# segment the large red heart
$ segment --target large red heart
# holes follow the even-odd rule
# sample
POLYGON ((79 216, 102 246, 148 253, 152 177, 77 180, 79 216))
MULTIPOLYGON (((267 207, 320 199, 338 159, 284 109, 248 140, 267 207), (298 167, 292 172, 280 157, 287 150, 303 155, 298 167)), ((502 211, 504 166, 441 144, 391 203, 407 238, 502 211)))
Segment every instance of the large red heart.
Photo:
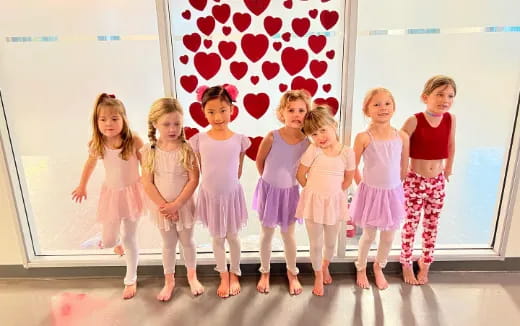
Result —
POLYGON ((310 71, 312 75, 316 78, 318 78, 323 75, 326 71, 328 66, 326 62, 325 61, 313 60, 310 63, 310 71))
POLYGON ((230 67, 230 71, 233 76, 238 80, 239 80, 244 77, 244 76, 247 72, 248 68, 248 66, 246 62, 239 62, 233 61, 235 62, 231 62, 230 67))
POLYGON ((239 111, 238 107, 236 105, 232 105, 232 112, 230 118, 231 123, 233 121, 237 118, 239 111))
POLYGON ((254 94, 250 93, 245 95, 243 100, 244 106, 247 112, 252 116, 257 119, 264 115, 267 110, 269 106, 269 96, 265 93, 254 94))
POLYGON ((337 11, 333 11, 323 10, 320 14, 320 20, 323 27, 328 30, 329 29, 333 27, 337 22, 339 18, 339 15, 337 11))
POLYGON ((207 54, 203 52, 199 52, 194 56, 194 61, 195 67, 201 76, 207 80, 211 78, 216 75, 220 68, 221 62, 220 56, 216 53, 211 53, 207 54))
POLYGON ((240 13, 236 12, 238 13, 233 14, 233 22, 238 31, 243 32, 248 28, 251 23, 251 16, 247 13, 240 13))
POLYGON ((200 31, 206 35, 210 35, 214 29, 215 25, 215 20, 212 16, 209 16, 205 17, 201 17, 197 19, 197 23, 196 23, 200 31))
POLYGON ((187 140, 188 140, 193 136, 198 133, 199 133, 199 130, 197 128, 193 128, 186 126, 185 128, 184 126, 184 131, 186 139, 187 140))
POLYGON ((207 3, 207 0, 189 0, 189 3, 196 9, 202 11, 205 7, 207 3))
POLYGON ((331 114, 334 116, 337 112, 339 107, 339 103, 337 99, 333 97, 330 97, 326 99, 322 98, 318 98, 314 100, 315 103, 319 105, 321 105, 325 104, 329 106, 331 110, 331 114))
POLYGON ((255 161, 256 161, 256 158, 257 154, 260 144, 263 139, 263 137, 259 136, 257 137, 247 137, 249 138, 251 142, 251 146, 246 150, 246 155, 251 159, 255 161))
POLYGON ((310 27, 310 22, 308 18, 294 18, 292 21, 292 27, 294 31, 297 35, 301 37, 306 34, 310 27))
POLYGON ((183 36, 183 43, 187 49, 192 50, 190 51, 195 52, 199 49, 201 42, 201 38, 199 34, 197 33, 193 33, 188 35, 188 34, 183 36))
POLYGON ((194 75, 191 75, 187 76, 181 76, 180 81, 181 86, 188 92, 190 93, 194 91, 196 88, 198 84, 198 80, 196 76, 194 75))
POLYGON ((270 0, 244 0, 245 3, 248 9, 254 14, 258 16, 267 8, 270 2, 270 0))
POLYGON ((308 59, 308 52, 304 49, 295 49, 291 47, 286 47, 282 52, 282 63, 284 68, 290 75, 294 75, 299 72, 304 68, 307 63, 308 59))
POLYGON ((267 33, 271 36, 275 34, 281 29, 282 25, 282 19, 277 17, 268 16, 264 18, 264 27, 267 33))
POLYGON ((189 20, 191 17, 191 12, 188 10, 184 10, 186 11, 182 12, 182 14, 181 14, 184 19, 189 20))
POLYGON ((261 34, 254 35, 252 34, 245 34, 242 38, 241 42, 241 46, 244 53, 252 62, 257 62, 261 58, 262 58, 267 51, 269 43, 268 39, 265 35, 261 34))
POLYGON ((280 69, 279 63, 266 61, 262 65, 262 71, 267 80, 269 80, 275 77, 278 73, 280 69))
POLYGON ((308 44, 312 51, 317 54, 325 47, 327 41, 325 36, 323 35, 311 35, 308 39, 308 44))
POLYGON ((223 4, 221 5, 217 5, 213 6, 212 11, 214 18, 218 21, 223 24, 227 21, 230 15, 230 6, 227 4, 223 4))
POLYGON ((204 128, 210 124, 204 115, 204 113, 202 109, 201 103, 197 102, 193 102, 189 107, 189 109, 190 115, 195 122, 204 128))
POLYGON ((220 41, 218 47, 220 53, 224 59, 229 59, 235 54, 236 50, 236 44, 233 42, 232 42, 220 41))
POLYGON ((291 85, 291 90, 305 89, 312 95, 310 96, 314 96, 317 90, 318 85, 316 81, 317 80, 311 79, 313 78, 306 79, 300 76, 293 78, 291 85))

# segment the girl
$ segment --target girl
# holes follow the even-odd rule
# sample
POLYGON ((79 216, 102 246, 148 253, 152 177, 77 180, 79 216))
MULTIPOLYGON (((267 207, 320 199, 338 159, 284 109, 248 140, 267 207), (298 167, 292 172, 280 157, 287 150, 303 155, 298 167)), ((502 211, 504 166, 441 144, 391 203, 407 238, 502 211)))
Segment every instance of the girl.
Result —
POLYGON ((313 294, 323 297, 324 291, 324 284, 332 284, 332 278, 329 271, 329 265, 334 253, 336 241, 341 221, 348 218, 347 200, 345 191, 351 184, 355 168, 355 157, 352 149, 339 143, 336 131, 338 125, 326 107, 318 106, 308 113, 304 122, 304 133, 311 136, 313 142, 303 154, 296 176, 298 181, 304 188, 296 210, 296 217, 304 218, 309 237, 311 262, 315 275, 313 294))
MULTIPOLYGON (((359 241, 358 258, 355 264, 357 271, 357 285, 362 288, 369 288, 366 272, 367 258, 371 245, 375 239, 377 230, 380 230, 379 246, 373 267, 376 285, 380 289, 386 289, 388 284, 382 271, 386 264, 393 240, 395 231, 400 227, 400 223, 405 214, 404 207, 404 194, 401 182, 407 172, 409 142, 407 133, 398 131, 389 124, 395 110, 395 102, 391 92, 384 88, 376 88, 369 91, 365 97, 363 104, 363 113, 372 120, 367 130, 358 134, 355 139, 354 148, 356 156, 356 166, 358 166, 362 155, 364 164, 363 179, 353 200, 350 209, 351 217, 354 224, 363 228, 363 233, 359 241)), ((356 182, 359 183, 359 174, 356 168, 356 182)))
POLYGON ((256 187, 253 200, 253 208, 258 212, 262 227, 260 252, 261 260, 261 277, 257 285, 257 290, 262 293, 269 293, 269 280, 271 244, 276 225, 281 225, 281 233, 284 245, 290 294, 298 295, 303 290, 297 276, 299 271, 296 265, 296 242, 294 237, 295 225, 295 211, 299 196, 299 189, 295 176, 300 157, 307 148, 309 143, 302 131, 303 122, 306 114, 309 110, 311 101, 310 96, 305 90, 293 90, 285 93, 282 97, 276 112, 278 119, 285 125, 280 129, 269 132, 260 144, 256 159, 257 168, 261 177, 256 187))
POLYGON ((188 281, 193 295, 203 294, 204 289, 196 277, 196 246, 193 238, 195 205, 192 196, 198 184, 199 178, 199 172, 195 155, 186 141, 182 123, 183 111, 178 101, 172 98, 160 98, 152 104, 148 118, 148 136, 151 144, 145 145, 141 151, 143 156, 143 172, 142 179, 145 191, 151 202, 150 214, 160 231, 163 242, 163 266, 165 278, 165 283, 163 288, 157 296, 159 301, 166 301, 170 299, 175 286, 175 278, 174 280, 177 241, 180 240, 183 250, 183 255, 188 273, 188 281), (156 138, 156 130, 159 130, 159 139, 156 138))
POLYGON ((115 246, 114 251, 119 254, 123 255, 123 248, 116 246, 122 224, 121 238, 126 256, 126 275, 124 280, 125 288, 123 292, 123 299, 131 299, 136 294, 136 287, 138 256, 136 233, 139 218, 142 214, 142 189, 138 170, 140 158, 139 150, 143 144, 140 138, 133 134, 129 128, 126 112, 123 103, 114 96, 104 93, 99 95, 95 103, 92 119, 93 134, 89 146, 89 156, 85 164, 79 185, 72 193, 72 199, 78 203, 87 198, 86 186, 99 158, 103 160, 105 171, 105 180, 101 190, 97 213, 97 221, 102 224, 102 239, 99 245, 101 249, 115 246))
POLYGON ((416 114, 407 119, 402 129, 410 136, 410 170, 404 182, 407 215, 402 230, 402 247, 400 261, 403 267, 403 277, 405 282, 409 284, 426 284, 428 280, 429 265, 432 263, 437 231, 438 218, 444 202, 445 192, 445 180, 449 180, 452 170, 455 151, 455 117, 447 112, 450 108, 456 94, 456 84, 450 77, 440 75, 430 78, 426 83, 420 98, 426 105, 426 110, 416 114), (412 255, 415 233, 423 210, 423 243, 422 256, 418 261, 419 271, 416 279, 412 267, 412 255))
POLYGON ((240 284, 238 278, 241 274, 240 265, 240 241, 237 233, 247 223, 247 211, 243 191, 239 181, 242 171, 242 165, 246 149, 250 146, 251 142, 246 136, 232 132, 228 126, 234 108, 232 104, 236 99, 238 92, 234 86, 230 85, 209 87, 205 86, 199 87, 197 91, 198 99, 201 103, 206 118, 212 128, 207 132, 194 135, 190 140, 193 149, 199 158, 201 174, 201 184, 199 189, 196 210, 196 215, 208 227, 213 240, 213 249, 217 265, 215 270, 220 273, 221 281, 217 291, 218 296, 223 298, 240 293, 240 284), (227 240, 230 250, 231 262, 229 273, 227 267, 225 249, 225 240, 227 240))

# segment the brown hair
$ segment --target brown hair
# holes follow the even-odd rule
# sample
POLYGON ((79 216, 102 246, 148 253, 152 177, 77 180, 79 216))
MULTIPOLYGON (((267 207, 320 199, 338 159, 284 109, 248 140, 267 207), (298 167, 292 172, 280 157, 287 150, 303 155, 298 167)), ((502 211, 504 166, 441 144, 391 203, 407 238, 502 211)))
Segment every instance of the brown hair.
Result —
POLYGON ((396 109, 395 100, 392 94, 388 89, 380 87, 376 88, 374 88, 369 90, 366 94, 364 99, 363 104, 362 110, 366 117, 367 115, 368 117, 368 106, 373 98, 375 96, 379 93, 387 93, 391 99, 394 107, 394 111, 396 109))
POLYGON ((276 116, 280 122, 285 123, 283 119, 282 111, 286 109, 289 105, 289 103, 298 100, 302 100, 305 104, 308 112, 310 111, 312 106, 311 104, 312 100, 311 101, 311 96, 308 91, 304 89, 298 90, 291 90, 284 93, 281 98, 278 106, 276 109, 276 116))
POLYGON ((206 89, 202 95, 201 102, 201 103, 203 110, 205 106, 208 101, 215 99, 219 99, 227 103, 231 106, 233 101, 231 96, 230 95, 223 86, 214 86, 206 89))
POLYGON ((437 75, 432 77, 425 83, 424 88, 421 94, 421 96, 428 96, 436 89, 440 87, 447 86, 447 85, 452 86, 455 96, 457 91, 457 90, 455 81, 451 78, 447 76, 441 75, 437 75))

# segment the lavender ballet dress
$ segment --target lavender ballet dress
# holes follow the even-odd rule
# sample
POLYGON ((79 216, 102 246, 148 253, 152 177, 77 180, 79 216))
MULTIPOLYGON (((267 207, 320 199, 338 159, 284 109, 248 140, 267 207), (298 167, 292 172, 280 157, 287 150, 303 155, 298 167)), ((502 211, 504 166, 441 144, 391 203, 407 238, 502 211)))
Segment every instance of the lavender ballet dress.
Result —
POLYGON ((369 135, 371 140, 362 155, 364 164, 362 181, 354 197, 350 207, 351 218, 354 224, 363 228, 367 227, 376 228, 380 230, 394 230, 400 228, 400 223, 405 215, 404 202, 404 193, 400 177, 400 173, 402 146, 402 141, 396 130, 396 137, 389 140, 375 140, 369 132, 369 135))
POLYGON ((257 211, 261 222, 263 226, 273 228, 280 224, 282 232, 286 232, 289 226, 296 221, 295 216, 296 207, 299 199, 299 187, 296 178, 296 173, 301 156, 309 146, 309 142, 306 138, 298 143, 291 145, 285 142, 280 135, 278 130, 274 130, 272 147, 265 161, 265 165, 263 173, 257 184, 253 199, 253 209, 257 211))
POLYGON ((251 141, 246 136, 236 133, 227 140, 215 140, 206 133, 199 133, 190 138, 189 142, 195 152, 200 154, 201 162, 201 179, 195 213, 196 217, 208 228, 212 237, 223 238, 228 234, 236 234, 247 222, 247 211, 244 193, 238 178, 239 162, 240 155, 251 145, 251 141))

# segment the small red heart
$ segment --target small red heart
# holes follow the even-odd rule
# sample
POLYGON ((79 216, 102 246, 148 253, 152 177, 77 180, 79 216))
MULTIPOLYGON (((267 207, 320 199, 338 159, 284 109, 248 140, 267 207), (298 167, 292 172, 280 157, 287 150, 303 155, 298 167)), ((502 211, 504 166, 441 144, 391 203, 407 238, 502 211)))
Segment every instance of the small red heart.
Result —
POLYGON ((287 42, 289 42, 291 37, 291 34, 288 32, 282 34, 282 39, 287 42))
POLYGON ((212 16, 208 16, 206 17, 202 17, 198 18, 196 23, 199 30, 203 33, 208 36, 211 34, 214 29, 215 25, 215 20, 212 16))
POLYGON ((187 140, 188 140, 193 136, 198 133, 199 133, 199 130, 197 128, 193 128, 186 126, 185 128, 184 126, 184 131, 186 139, 187 140))
POLYGON ((233 22, 238 31, 243 32, 248 28, 251 23, 251 16, 247 13, 240 13, 236 12, 238 13, 233 14, 233 22))
POLYGON ((264 115, 267 110, 269 106, 269 96, 265 93, 254 94, 250 93, 245 95, 243 100, 244 106, 247 112, 252 116, 257 119, 264 115))
POLYGON ((239 80, 244 77, 245 74, 247 73, 248 67, 247 63, 243 62, 237 62, 235 61, 230 64, 230 71, 233 76, 238 80, 239 80))
POLYGON ((273 48, 277 51, 279 51, 282 45, 282 43, 280 42, 273 42, 273 48))
POLYGON ((181 14, 183 18, 187 19, 185 20, 190 20, 191 16, 191 12, 188 10, 184 10, 186 11, 182 12, 182 14, 181 14))
POLYGON ((235 120, 237 118, 239 111, 238 107, 236 105, 232 105, 232 109, 233 109, 231 114, 230 119, 231 122, 235 120))
POLYGON ((197 33, 193 33, 188 35, 188 34, 183 36, 183 43, 187 49, 192 50, 190 51, 195 52, 199 49, 201 42, 201 38, 199 34, 197 33))
POLYGON ((231 27, 227 26, 223 26, 222 29, 223 34, 226 35, 226 36, 230 34, 232 30, 231 31, 231 27))
POLYGON ((249 138, 251 142, 251 146, 246 150, 246 155, 251 159, 256 162, 256 158, 257 154, 260 144, 263 139, 263 137, 259 136, 257 137, 247 137, 249 138))
POLYGON ((316 81, 312 78, 306 79, 300 76, 293 78, 291 85, 291 90, 305 89, 313 96, 315 95, 318 86, 316 81))
POLYGON ((322 4, 323 3, 330 1, 331 0, 321 0, 322 4))
POLYGON ((256 85, 258 83, 259 79, 259 77, 257 76, 252 76, 251 75, 250 80, 252 83, 252 84, 256 85))
POLYGON ((251 34, 245 34, 241 40, 241 47, 243 51, 247 58, 253 62, 256 62, 264 56, 268 49, 269 42, 267 37, 263 34, 259 34, 255 35, 251 34))
POLYGON ((235 43, 233 42, 220 41, 218 47, 219 51, 223 58, 226 59, 226 60, 231 58, 235 53, 237 48, 235 43))
POLYGON ((292 9, 293 4, 292 1, 293 0, 287 0, 283 2, 284 7, 288 9, 292 9))
POLYGON ((324 91, 328 93, 331 89, 331 84, 324 84, 322 87, 324 91))
POLYGON ((271 36, 275 34, 281 29, 282 25, 282 19, 277 17, 268 16, 264 18, 264 27, 267 33, 271 36))
POLYGON ((319 105, 321 105, 325 104, 329 106, 331 110, 331 114, 334 116, 337 112, 339 107, 339 103, 336 98, 332 97, 330 97, 326 99, 322 98, 318 98, 314 100, 315 103, 319 105))
POLYGON ((230 15, 231 9, 229 5, 227 4, 223 4, 221 5, 217 5, 213 6, 212 11, 213 17, 222 24, 224 24, 228 19, 230 15))
POLYGON ((310 70, 312 75, 316 78, 318 78, 323 75, 326 71, 328 66, 326 62, 325 61, 313 60, 312 60, 310 64, 310 70))
POLYGON ((295 33, 296 34, 301 37, 305 35, 309 29, 310 27, 310 22, 308 18, 294 18, 292 21, 292 28, 295 33))
POLYGON ((278 73, 280 69, 279 63, 266 61, 262 65, 262 71, 267 80, 269 80, 275 77, 278 73))
POLYGON ((262 12, 266 10, 270 2, 270 0, 244 0, 245 3, 247 7, 251 12, 257 16, 259 16, 262 12))
POLYGON ((197 102, 193 102, 189 107, 189 109, 190 115, 195 122, 204 128, 205 127, 209 125, 209 123, 205 116, 203 111, 202 108, 201 103, 197 102))
POLYGON ((335 55, 335 51, 333 50, 328 51, 326 52, 326 56, 330 59, 333 59, 335 55))
POLYGON ((202 11, 205 7, 207 3, 207 0, 189 0, 189 3, 196 9, 202 11))
POLYGON ((189 60, 189 57, 187 55, 183 55, 179 57, 180 62, 184 64, 187 64, 189 60))
POLYGON ((308 39, 308 44, 312 51, 317 54, 325 47, 327 40, 325 36, 323 35, 311 35, 308 39))
POLYGON ((312 9, 314 10, 309 10, 308 14, 309 14, 310 17, 314 19, 315 18, 317 17, 318 11, 317 9, 312 9))
POLYGON ((290 75, 294 75, 299 72, 304 68, 307 63, 308 59, 308 52, 304 49, 295 49, 291 47, 286 47, 282 52, 281 58, 283 66, 290 75))
POLYGON ((328 30, 329 29, 333 27, 337 22, 339 18, 339 15, 337 11, 333 11, 323 10, 320 14, 320 20, 323 27, 328 30))
POLYGON ((220 56, 216 53, 208 53, 200 52, 195 55, 194 60, 195 67, 201 76, 207 80, 211 79, 219 70, 221 65, 221 61, 220 56))
POLYGON ((203 41, 203 43, 207 50, 208 49, 211 47, 212 43, 212 41, 207 39, 203 41))
POLYGON ((288 86, 285 84, 281 83, 280 82, 279 87, 280 92, 285 92, 287 90, 288 86))
POLYGON ((196 76, 194 75, 191 75, 187 76, 181 76, 180 81, 181 86, 188 92, 190 93, 194 91, 196 88, 198 84, 198 80, 196 76))

